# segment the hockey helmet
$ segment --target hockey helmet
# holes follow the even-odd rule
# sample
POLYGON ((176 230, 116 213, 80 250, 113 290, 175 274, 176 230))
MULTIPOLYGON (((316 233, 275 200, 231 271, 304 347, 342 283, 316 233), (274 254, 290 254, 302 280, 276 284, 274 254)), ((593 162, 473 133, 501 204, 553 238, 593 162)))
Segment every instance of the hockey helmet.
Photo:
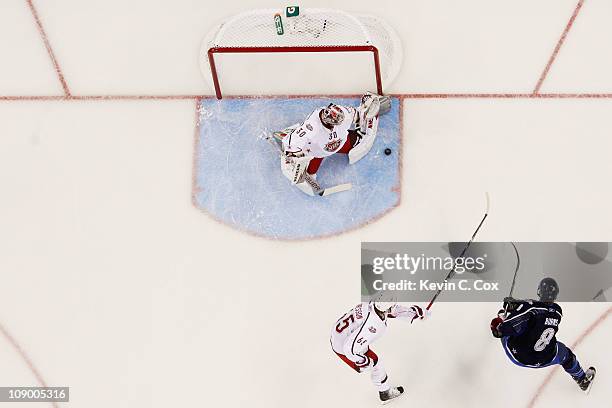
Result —
POLYGON ((559 292, 559 288, 557 282, 552 278, 548 277, 541 280, 538 286, 537 294, 541 302, 554 302, 556 299, 559 292))
POLYGON ((345 116, 340 106, 330 103, 328 106, 322 109, 320 117, 322 123, 327 126, 335 126, 343 122, 345 116))

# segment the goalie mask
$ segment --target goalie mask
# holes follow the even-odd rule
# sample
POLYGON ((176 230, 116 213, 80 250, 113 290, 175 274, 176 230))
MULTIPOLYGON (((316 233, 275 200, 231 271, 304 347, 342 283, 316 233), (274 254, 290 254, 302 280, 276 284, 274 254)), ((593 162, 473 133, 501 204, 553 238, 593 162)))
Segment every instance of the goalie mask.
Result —
POLYGON ((322 123, 327 126, 334 126, 338 125, 344 121, 345 116, 340 106, 334 104, 330 104, 321 111, 320 118, 322 123))

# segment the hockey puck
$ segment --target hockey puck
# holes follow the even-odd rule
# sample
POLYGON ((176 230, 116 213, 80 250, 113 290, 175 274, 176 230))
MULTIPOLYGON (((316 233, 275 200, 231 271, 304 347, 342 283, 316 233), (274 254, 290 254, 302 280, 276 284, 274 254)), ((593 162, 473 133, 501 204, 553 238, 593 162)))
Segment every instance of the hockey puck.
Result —
POLYGON ((391 154, 392 152, 393 151, 389 148, 385 148, 384 152, 387 156, 391 154))

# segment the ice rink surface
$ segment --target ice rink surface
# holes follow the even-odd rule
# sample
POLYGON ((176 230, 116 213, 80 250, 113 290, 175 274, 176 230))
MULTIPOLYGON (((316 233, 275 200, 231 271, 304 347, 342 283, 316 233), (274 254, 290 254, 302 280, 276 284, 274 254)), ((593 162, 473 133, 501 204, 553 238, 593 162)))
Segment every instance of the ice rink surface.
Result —
MULTIPOLYGON (((327 337, 334 321, 359 300, 359 245, 361 241, 465 241, 482 215, 482 192, 491 194, 491 214, 477 239, 485 241, 610 241, 612 228, 610 182, 612 59, 607 51, 612 3, 606 0, 556 0, 497 2, 484 0, 378 1, 374 10, 370 1, 303 1, 301 7, 322 6, 381 15, 398 31, 405 51, 401 75, 385 90, 402 98, 401 205, 372 224, 335 237, 297 242, 256 238, 207 217, 192 205, 195 117, 199 97, 213 94, 199 72, 198 52, 202 38, 218 20, 248 9, 285 5, 267 1, 79 1, 3 0, 0 4, 0 268, 6 277, 0 291, 0 385, 70 385, 72 401, 59 407, 279 407, 376 406, 375 392, 368 378, 355 375, 332 354, 327 337)), ((373 347, 384 359, 392 382, 406 386, 407 396, 395 406, 436 407, 602 407, 611 405, 609 340, 612 327, 609 304, 565 304, 559 339, 574 348, 582 363, 598 365, 598 380, 587 399, 563 372, 520 369, 507 361, 498 342, 491 337, 488 326, 498 304, 435 304, 431 320, 411 326, 392 321, 388 335, 373 347)), ((278 85, 276 78, 252 74, 250 84, 260 95, 278 85)), ((322 78, 310 88, 317 94, 327 94, 331 85, 322 78)), ((334 69, 352 69, 340 59, 334 69)))
MULTIPOLYGON (((199 102, 198 130, 196 134, 194 205, 221 221, 252 234, 277 239, 308 239, 339 234, 362 226, 379 218, 399 204, 400 111, 398 98, 393 98, 391 111, 381 118, 375 143, 368 155, 354 165, 349 166, 346 154, 326 158, 317 174, 317 180, 324 188, 350 182, 354 187, 349 191, 326 197, 310 197, 292 186, 280 171, 278 150, 265 139, 274 132, 303 121, 315 108, 328 105, 332 100, 328 98, 270 98, 250 98, 224 100, 206 99, 199 102), (390 149, 390 154, 385 156, 384 149, 390 149)), ((359 98, 336 98, 333 102, 348 106, 358 106, 359 98)))

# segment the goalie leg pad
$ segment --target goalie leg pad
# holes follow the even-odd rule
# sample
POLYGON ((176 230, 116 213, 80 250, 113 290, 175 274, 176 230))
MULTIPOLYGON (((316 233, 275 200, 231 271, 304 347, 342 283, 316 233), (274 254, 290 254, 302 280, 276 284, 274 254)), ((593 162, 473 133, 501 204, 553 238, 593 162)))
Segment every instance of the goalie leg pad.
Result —
POLYGON ((313 189, 309 184, 304 181, 305 182, 303 182, 296 184, 296 187, 303 192, 310 196, 314 196, 315 194, 314 190, 313 189))
POLYGON ((309 183, 313 181, 314 180, 310 178, 305 178, 303 182, 296 184, 296 187, 303 192, 310 196, 313 196, 318 195, 318 189, 317 191, 318 184, 316 184, 316 180, 314 184, 309 183))
POLYGON ((290 158, 284 155, 281 155, 280 160, 281 170, 283 175, 290 180, 293 185, 297 184, 302 182, 303 180, 310 161, 310 159, 305 157, 297 158, 294 157, 290 158))
POLYGON ((305 174, 302 182, 296 184, 296 187, 305 193, 311 196, 320 195, 323 191, 316 179, 316 175, 305 174))
POLYGON ((368 120, 365 133, 362 138, 360 142, 349 151, 349 164, 354 164, 365 156, 371 149, 374 143, 377 133, 378 123, 378 119, 379 118, 375 117, 368 120))

